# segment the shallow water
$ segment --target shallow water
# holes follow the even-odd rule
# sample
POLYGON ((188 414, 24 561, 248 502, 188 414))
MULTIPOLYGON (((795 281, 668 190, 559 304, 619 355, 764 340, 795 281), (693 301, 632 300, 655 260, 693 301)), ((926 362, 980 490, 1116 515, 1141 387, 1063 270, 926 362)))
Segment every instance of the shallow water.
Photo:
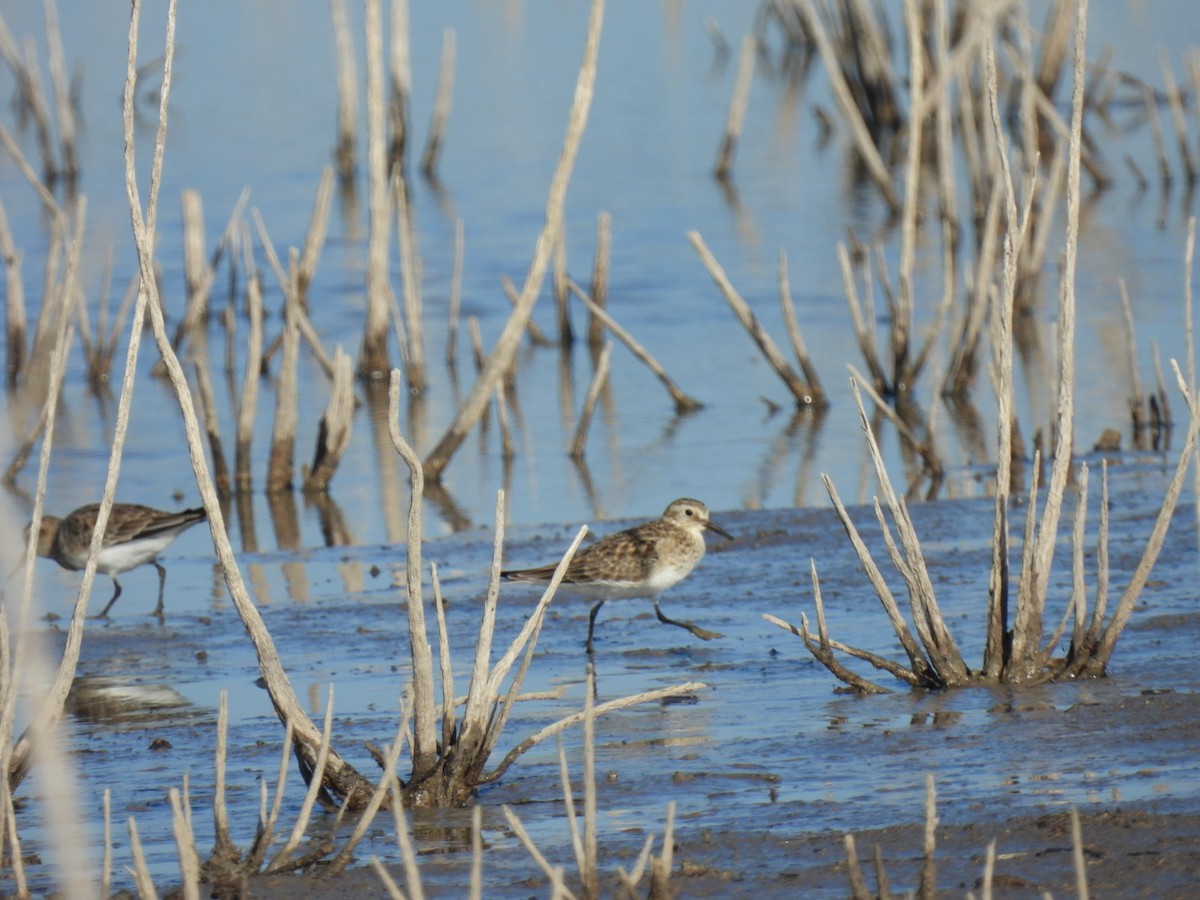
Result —
MULTIPOLYGON (((615 713, 597 726, 600 797, 604 846, 627 865, 675 800, 679 841, 693 848, 701 835, 854 829, 920 818, 926 772, 936 776, 943 821, 1061 807, 1138 802, 1197 807, 1199 770, 1187 701, 1194 695, 1196 531, 1190 494, 1106 680, 1033 689, 845 697, 797 640, 759 617, 812 615, 809 558, 817 560, 833 635, 893 655, 895 641, 829 507, 818 476, 828 472, 848 503, 876 493, 842 367, 859 363, 834 252, 846 229, 883 244, 893 272, 898 244, 870 190, 854 183, 844 166, 843 135, 821 147, 811 108, 831 104, 820 73, 797 85, 764 62, 757 71, 731 195, 709 177, 735 73, 716 59, 702 22, 712 14, 731 43, 751 28, 757 3, 609 4, 595 102, 568 201, 568 261, 576 281, 588 280, 597 213, 613 215, 610 310, 706 408, 679 418, 651 376, 617 346, 609 396, 595 417, 583 471, 565 453, 591 372, 587 351, 522 350, 514 417, 517 457, 505 465, 495 425, 467 440, 427 507, 425 560, 439 563, 460 689, 486 584, 496 491, 508 490, 506 560, 520 566, 554 559, 583 521, 603 533, 655 514, 680 494, 703 498, 738 541, 718 545, 691 579, 665 596, 664 609, 727 635, 707 644, 658 623, 645 602, 608 605, 597 629, 600 700, 695 679, 709 686, 689 699, 615 713), (782 344, 774 266, 785 248, 804 333, 834 405, 823 419, 791 415, 785 393, 731 315, 683 235, 698 228, 743 295, 782 344)), ((586 14, 583 4, 413 4, 413 120, 421 141, 432 100, 442 28, 456 28, 459 66, 439 189, 416 177, 412 188, 422 261, 431 388, 401 419, 418 450, 436 442, 471 380, 466 340, 460 341, 457 385, 442 362, 455 217, 465 220, 464 315, 476 315, 488 344, 508 315, 499 276, 521 280, 536 235, 573 85, 586 14)), ((63 743, 78 764, 79 804, 96 870, 101 790, 114 789, 114 821, 136 816, 156 878, 178 877, 165 791, 190 773, 200 849, 206 849, 215 712, 221 690, 230 692, 230 793, 237 839, 249 841, 262 777, 274 780, 282 733, 262 689, 253 655, 212 564, 208 535, 196 528, 169 548, 166 624, 145 618, 157 580, 150 569, 128 573, 112 622, 89 626, 80 675, 169 689, 155 714, 116 721, 80 710, 68 723, 63 743)), ((227 520, 243 571, 296 686, 317 716, 333 685, 339 748, 365 772, 375 770, 360 741, 389 741, 408 663, 401 596, 408 479, 389 445, 379 404, 365 401, 328 501, 253 496, 227 520)), ((170 317, 182 306, 180 190, 203 193, 210 246, 245 185, 279 249, 302 242, 321 170, 331 157, 335 103, 327 4, 286 2, 182 4, 160 227, 160 255, 170 317)), ((1168 358, 1183 358, 1183 248, 1190 198, 1138 191, 1119 160, 1127 153, 1153 171, 1149 129, 1120 122, 1102 136, 1116 186, 1087 201, 1080 237, 1077 446, 1086 451, 1105 426, 1125 430, 1126 363, 1116 278, 1130 283, 1143 383, 1151 382, 1150 341, 1168 358)), ((117 297, 134 269, 121 171, 120 98, 127 21, 87 5, 62 14, 67 63, 82 66, 81 189, 89 200, 84 279, 93 310, 110 251, 117 297)), ((969 660, 979 658, 991 522, 985 462, 995 418, 985 384, 977 392, 983 439, 939 408, 938 443, 950 469, 940 502, 913 506, 941 601, 969 660)), ((149 345, 143 350, 119 497, 163 507, 196 499, 170 389, 149 377, 149 345)), ((535 749, 483 794, 489 865, 515 881, 536 871, 502 820, 500 804, 513 804, 546 851, 569 857, 553 746, 535 749)), ((310 304, 313 321, 327 345, 359 346, 366 200, 363 181, 337 199, 310 304)), ((59 513, 100 494, 116 408, 89 395, 78 353, 69 367, 46 507, 59 513)), ((583 705, 586 601, 556 598, 526 688, 564 690, 558 700, 523 703, 501 747, 583 705)), ((1176 55, 1195 41, 1190 4, 1178 0, 1142 16, 1139 4, 1093 4, 1090 54, 1112 44, 1115 65, 1158 85, 1160 45, 1176 55)), ((1126 454, 1113 467, 1114 567, 1128 578, 1173 457, 1126 454)), ((6 156, 0 158, 0 193, 24 258, 27 297, 40 296, 47 233, 35 199, 6 156)), ((431 880, 463 854, 435 855, 460 840, 461 812, 417 817, 431 880)), ((1027 436, 1046 418, 1050 362, 1033 360, 1020 371, 1019 413, 1027 436)), ((79 575, 38 563, 38 613, 68 615, 79 575)), ((303 353, 300 459, 307 460, 327 388, 303 353)), ((940 240, 927 234, 919 250, 918 295, 940 295, 940 240)), ((499 642, 515 634, 537 594, 509 587, 502 595, 499 642)), ((5 460, 37 414, 21 391, 8 393, 5 460)), ((15 0, 3 12, 12 33, 41 41, 41 3, 15 0)), ((254 472, 262 480, 275 382, 263 379, 254 472)), ((29 515, 27 495, 0 494, 2 522, 10 538, 29 515)), ((1037 327, 1043 348, 1053 347, 1054 273, 1048 272, 1037 327)), ((144 10, 140 60, 160 52, 163 13, 144 10)), ((916 394, 926 406, 947 351, 940 346, 916 394)), ((218 385, 226 347, 214 323, 207 348, 218 385)), ((148 166, 153 105, 144 102, 138 160, 148 166)), ((23 811, 23 830, 42 850, 40 803, 23 811)), ((280 291, 268 276, 268 337, 277 326, 280 291)), ((882 438, 895 477, 903 471, 893 431, 882 438)), ((564 737, 575 772, 580 771, 579 732, 564 737)), ((232 405, 221 395, 222 432, 232 434, 232 405)), ((287 810, 299 805, 298 776, 290 772, 287 810)), ((547 331, 553 322, 548 295, 535 315, 547 331)), ((1066 559, 1055 571, 1057 597, 1065 597, 1066 559)), ((39 883, 59 857, 47 847, 39 883)), ((118 826, 118 870, 129 841, 118 826)), ((861 528, 873 535, 868 511, 855 510, 861 528)), ((214 307, 229 302, 219 274, 214 307)), ((369 849, 394 859, 385 838, 369 849)))

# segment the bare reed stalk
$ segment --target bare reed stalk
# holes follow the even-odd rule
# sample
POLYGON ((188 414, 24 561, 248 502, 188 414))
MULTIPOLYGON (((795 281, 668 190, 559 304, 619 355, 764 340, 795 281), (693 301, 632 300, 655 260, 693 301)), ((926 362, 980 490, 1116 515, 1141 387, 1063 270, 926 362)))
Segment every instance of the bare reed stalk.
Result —
POLYGON ((608 341, 601 350, 593 376, 588 389, 570 449, 572 459, 579 460, 584 458, 587 435, 596 404, 608 377, 612 347, 612 342, 608 341))
POLYGON ((747 109, 756 53, 755 38, 751 35, 745 35, 741 45, 737 73, 725 128, 713 173, 718 180, 727 180, 731 176, 734 156, 747 109))
POLYGON ((846 859, 848 879, 853 900, 874 900, 875 895, 868 890, 858 858, 854 836, 848 833, 843 837, 843 843, 846 859))
POLYGON ((337 135, 334 154, 338 173, 343 182, 351 182, 355 171, 355 138, 358 117, 357 76, 353 42, 348 21, 346 0, 330 0, 331 20, 337 60, 337 135))
MULTIPOLYGON (((602 309, 606 309, 607 305, 609 274, 611 255, 611 214, 601 211, 597 217, 596 241, 591 284, 589 294, 594 303, 602 309)), ((603 343, 603 323, 595 313, 590 313, 588 324, 588 345, 594 352, 598 352, 603 343)))
POLYGON ((442 57, 434 109, 420 165, 422 173, 428 178, 434 177, 444 138, 445 127, 450 113, 453 93, 456 58, 456 32, 450 28, 443 30, 442 57))
POLYGON ((809 354, 799 326, 790 288, 786 251, 781 248, 779 258, 779 287, 781 311, 786 325, 793 353, 808 384, 811 406, 817 409, 825 409, 830 405, 815 366, 809 354))
POLYGON ((591 298, 574 283, 568 281, 569 288, 604 325, 609 330, 626 345, 628 349, 652 371, 667 390, 673 401, 676 413, 684 413, 702 408, 703 404, 682 391, 666 372, 656 359, 603 309, 592 302, 591 298))
POLYGON ((853 328, 861 351, 872 377, 876 389, 882 392, 890 391, 889 382, 879 357, 875 336, 870 296, 869 265, 864 265, 864 274, 867 278, 868 298, 867 310, 865 314, 860 304, 856 284, 849 253, 844 243, 838 242, 837 253, 843 281, 843 287, 851 315, 853 328))
POLYGON ((21 271, 22 255, 15 244, 3 203, 0 200, 0 251, 5 267, 6 299, 6 374, 9 387, 15 385, 23 373, 26 361, 25 340, 27 320, 23 280, 21 271))
POLYGON ((732 285, 722 267, 709 250, 698 231, 690 231, 687 236, 713 280, 743 327, 755 342, 759 349, 793 396, 797 408, 803 408, 814 403, 813 392, 794 370, 769 334, 754 315, 749 306, 732 285))
POLYGON ((1152 89, 1149 85, 1144 85, 1144 101, 1154 140, 1159 165, 1160 182, 1165 192, 1172 182, 1172 175, 1164 141, 1158 111, 1157 100, 1152 89))
POLYGON ((325 411, 319 423, 317 441, 312 465, 305 474, 304 487, 305 492, 325 492, 350 441, 355 403, 353 388, 353 362, 339 345, 335 352, 335 375, 325 411))
POLYGON ((1180 156, 1188 186, 1194 184, 1197 176, 1197 168, 1192 156, 1181 96, 1174 77, 1173 69, 1166 51, 1160 48, 1160 57, 1164 80, 1164 89, 1172 116, 1180 156))
POLYGON ((76 151, 76 124, 57 11, 55 0, 44 0, 48 60, 55 101, 55 108, 61 156, 61 172, 69 184, 73 184, 78 174, 78 163, 76 151))
POLYGON ((308 308, 307 300, 308 290, 314 278, 321 253, 327 236, 329 212, 332 200, 334 177, 333 169, 326 165, 322 171, 322 175, 314 202, 314 207, 306 233, 295 281, 301 307, 306 313, 308 308))
POLYGON ((1128 401, 1135 440, 1139 440, 1145 422, 1142 413, 1143 397, 1138 369, 1134 319, 1127 286, 1124 278, 1119 278, 1117 282, 1126 335, 1126 347, 1130 384, 1130 395, 1128 401))
POLYGON ((574 331, 571 319, 569 305, 570 292, 565 229, 554 243, 552 281, 560 348, 570 348, 574 341, 574 331))
POLYGON ((131 816, 128 820, 129 842, 133 867, 132 872, 139 897, 143 900, 156 900, 157 896, 146 862, 135 819, 131 816))
MULTIPOLYGON (((34 190, 46 211, 55 217, 61 217, 65 214, 54 195, 28 162, 16 141, 8 130, 0 123, 0 146, 3 146, 21 173, 34 190)), ((52 170, 53 164, 52 156, 47 164, 52 170)))
MULTIPOLYGON (((131 19, 125 101, 126 185, 137 247, 144 295, 138 302, 150 312, 156 346, 166 366, 184 421, 189 457, 208 519, 215 552, 234 606, 256 650, 262 677, 280 720, 292 724, 295 754, 312 771, 321 745, 321 737, 289 683, 272 640, 251 597, 247 591, 225 529, 224 515, 209 474, 201 436, 186 379, 168 338, 153 274, 153 230, 167 118, 166 113, 174 46, 174 2, 169 6, 167 44, 150 199, 143 218, 133 154, 133 88, 136 75, 137 27, 141 0, 135 0, 131 19)), ((338 754, 330 748, 324 776, 327 789, 338 796, 356 799, 369 793, 371 785, 338 754)), ((142 325, 137 314, 131 333, 131 344, 135 343, 142 325)))
POLYGON ((454 369, 457 359, 457 344, 462 292, 463 263, 465 246, 464 223, 461 217, 455 220, 455 233, 454 256, 449 303, 447 337, 445 357, 448 366, 454 369))
POLYGON ((236 443, 235 450, 235 482, 237 490, 241 492, 248 491, 252 487, 251 449, 256 411, 261 365, 263 337, 262 324, 263 313, 260 281, 257 272, 250 272, 247 278, 246 291, 249 326, 246 349, 246 361, 241 392, 237 405, 236 443))
POLYGON ((197 359, 194 366, 198 393, 213 465, 213 474, 216 490, 221 497, 229 496, 231 492, 231 479, 222 444, 219 421, 210 378, 208 373, 206 361, 202 359, 197 359))
POLYGON ((299 338, 299 331, 295 300, 289 296, 285 301, 285 309, 282 358, 277 381, 275 411, 266 478, 266 492, 271 493, 291 490, 293 483, 296 431, 298 411, 297 369, 299 338))
POLYGON ((184 339, 206 318, 209 292, 216 274, 209 268, 206 257, 203 207, 201 195, 195 189, 185 189, 181 196, 182 218, 183 222, 184 276, 187 298, 184 314, 176 328, 173 344, 177 353, 184 339))
POLYGON ((424 460, 425 478, 436 483, 453 455, 481 416, 499 381, 509 370, 542 284, 554 246, 561 231, 565 194, 586 123, 593 92, 605 0, 593 0, 588 27, 588 34, 563 147, 548 193, 545 223, 536 243, 532 261, 523 286, 519 304, 504 326, 483 373, 478 377, 445 434, 424 460))
POLYGON ((389 392, 389 430, 394 448, 408 466, 410 474, 410 496, 406 566, 406 595, 409 637, 413 673, 412 679, 414 731, 412 739, 412 776, 417 781, 425 779, 432 773, 437 762, 437 734, 433 680, 432 652, 426 627, 421 587, 422 511, 425 475, 418 456, 405 440, 399 428, 400 373, 393 369, 389 392))
POLYGON ((404 358, 406 380, 410 391, 416 394, 421 393, 427 386, 424 357, 424 343, 422 319, 422 298, 420 281, 421 261, 416 250, 412 219, 413 215, 409 202, 406 180, 397 168, 393 181, 393 192, 402 275, 402 284, 405 328, 408 342, 404 358))
POLYGON ((381 0, 367 0, 365 22, 368 124, 368 171, 369 215, 366 296, 367 312, 358 366, 360 376, 380 380, 389 368, 388 353, 388 314, 391 290, 388 274, 389 225, 390 221, 388 160, 385 144, 385 106, 383 94, 383 73, 381 0))
POLYGON ((1086 61, 1085 44, 1088 0, 1080 0, 1075 48, 1075 78, 1068 164, 1066 238, 1060 285, 1058 328, 1059 341, 1058 404, 1054 433, 1056 442, 1051 473, 1035 546, 1032 568, 1023 566, 1018 591, 1018 607, 1013 625, 1011 656, 1006 665, 1011 680, 1029 679, 1042 664, 1038 646, 1043 628, 1042 615, 1064 493, 1070 469, 1073 440, 1075 309, 1075 284, 1080 198, 1080 174, 1079 151, 1082 127, 1084 74, 1086 61))
POLYGON ((195 841, 190 822, 190 817, 185 810, 185 801, 181 799, 178 789, 172 787, 169 792, 169 798, 172 810, 173 833, 176 841, 182 885, 182 894, 185 900, 199 900, 200 896, 199 884, 200 866, 195 847, 195 841))

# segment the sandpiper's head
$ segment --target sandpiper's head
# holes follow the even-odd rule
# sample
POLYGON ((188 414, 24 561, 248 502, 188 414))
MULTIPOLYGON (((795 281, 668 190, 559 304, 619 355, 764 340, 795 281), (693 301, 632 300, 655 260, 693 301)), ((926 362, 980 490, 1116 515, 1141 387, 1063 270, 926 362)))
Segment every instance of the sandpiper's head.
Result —
POLYGON ((721 535, 732 541, 734 537, 724 529, 710 519, 709 511, 705 504, 697 500, 686 498, 681 498, 670 503, 664 512, 663 519, 686 529, 698 533, 709 530, 721 535))
MULTIPOLYGON (((54 516, 44 515, 41 520, 39 531, 34 549, 37 556, 44 557, 49 557, 61 522, 60 518, 54 516)), ((28 523, 24 530, 24 544, 28 544, 32 523, 28 523)))

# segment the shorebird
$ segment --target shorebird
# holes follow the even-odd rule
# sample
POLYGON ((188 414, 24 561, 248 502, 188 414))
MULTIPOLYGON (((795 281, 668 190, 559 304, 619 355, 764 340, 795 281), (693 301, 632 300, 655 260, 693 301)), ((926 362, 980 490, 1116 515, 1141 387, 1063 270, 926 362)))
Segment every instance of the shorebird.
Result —
MULTIPOLYGON (((711 519, 706 505, 694 499, 682 498, 669 503, 661 518, 607 536, 576 553, 567 569, 562 584, 565 590, 599 599, 590 611, 586 650, 593 654, 593 633, 597 613, 607 600, 647 598, 652 600, 659 622, 684 628, 697 637, 708 640, 724 636, 687 622, 670 619, 660 609, 658 595, 686 577, 705 554, 704 531, 709 530, 732 540, 732 536, 711 519)), ((514 582, 544 584, 551 582, 556 563, 536 568, 502 571, 501 576, 514 582)))
MULTIPOLYGON (((97 617, 104 618, 123 591, 116 575, 147 563, 153 564, 158 571, 159 579, 158 603, 152 615, 162 616, 166 571, 156 558, 181 532, 207 517, 205 509, 198 508, 169 512, 142 505, 114 503, 111 510, 97 562, 97 570, 110 576, 114 586, 114 593, 97 617)), ((65 569, 77 571, 85 567, 100 504, 89 504, 76 509, 65 517, 43 516, 35 549, 38 556, 52 559, 65 569)), ((27 525, 25 538, 28 542, 29 529, 27 525)))

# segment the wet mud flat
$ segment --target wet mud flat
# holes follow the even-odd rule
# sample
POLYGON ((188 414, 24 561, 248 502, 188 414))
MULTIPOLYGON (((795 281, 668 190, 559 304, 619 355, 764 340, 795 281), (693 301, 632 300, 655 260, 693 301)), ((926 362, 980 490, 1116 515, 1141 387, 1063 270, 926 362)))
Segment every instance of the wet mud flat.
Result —
MULTIPOLYGON (((882 846, 893 891, 914 887, 920 866, 926 775, 933 775, 938 798, 938 884, 952 895, 975 886, 989 841, 996 839, 999 896, 1075 895, 1067 811, 1079 809, 1094 895, 1186 896, 1180 886, 1197 867, 1196 825, 1200 818, 1200 679, 1195 666, 1200 620, 1192 588, 1197 555, 1194 507, 1181 508, 1159 564, 1117 652, 1110 678, 1031 687, 895 693, 867 698, 844 694, 794 637, 761 620, 764 611, 796 621, 809 604, 808 557, 819 559, 831 631, 894 655, 893 637, 829 510, 728 512, 718 519, 738 540, 716 545, 691 578, 663 596, 663 609, 726 635, 706 643, 655 621, 649 602, 607 604, 596 627, 597 701, 691 680, 707 686, 684 698, 625 710, 596 720, 596 752, 600 869, 606 885, 615 886, 617 865, 630 869, 649 834, 659 849, 669 803, 674 803, 674 879, 680 896, 747 896, 765 892, 847 896, 843 834, 854 833, 868 878, 875 843, 882 846)), ((179 882, 166 794, 188 772, 200 853, 211 847, 211 779, 217 695, 224 689, 231 697, 229 800, 235 840, 248 843, 256 820, 260 778, 273 785, 282 739, 240 624, 213 587, 210 562, 169 560, 174 591, 163 626, 143 614, 133 593, 110 624, 93 627, 84 643, 80 685, 135 685, 157 700, 136 716, 78 705, 69 725, 85 816, 99 809, 102 788, 113 787, 119 888, 125 817, 135 816, 159 887, 179 882)), ((302 601, 279 590, 262 610, 290 676, 318 716, 333 685, 336 745, 366 774, 376 771, 362 744, 390 741, 407 672, 407 635, 395 573, 404 566, 400 548, 362 547, 248 558, 243 565, 262 568, 265 581, 308 585, 302 601)), ((510 806, 550 861, 574 870, 556 751, 550 741, 522 757, 498 782, 481 791, 486 896, 545 896, 547 883, 501 813, 510 806)), ((914 508, 942 600, 969 653, 973 623, 982 616, 991 504, 964 500, 914 508)), ((564 596, 554 600, 524 689, 548 695, 518 706, 501 742, 500 755, 538 728, 583 707, 588 601, 564 596)), ((490 533, 481 529, 428 544, 443 576, 456 678, 466 677, 490 553, 490 533)), ((411 822, 425 888, 431 896, 463 896, 471 865, 469 810, 413 812, 411 822)), ((378 891, 377 876, 364 864, 373 855, 400 870, 390 816, 383 815, 355 856, 362 865, 331 881, 315 874, 252 881, 255 896, 378 891)), ((1135 560, 1152 511, 1154 487, 1114 493, 1114 590, 1135 560)), ((522 564, 559 553, 576 526, 554 525, 510 533, 504 560, 522 564)), ((504 588, 499 608, 498 646, 519 629, 537 594, 504 588)), ((563 737, 577 798, 582 761, 581 734, 576 728, 563 737)), ((298 807, 303 787, 292 765, 284 811, 298 807)), ((91 833, 88 853, 98 860, 98 834, 91 833)), ((309 833, 320 834, 333 819, 326 816, 309 833)), ((624 526, 599 522, 599 534, 624 526)))

